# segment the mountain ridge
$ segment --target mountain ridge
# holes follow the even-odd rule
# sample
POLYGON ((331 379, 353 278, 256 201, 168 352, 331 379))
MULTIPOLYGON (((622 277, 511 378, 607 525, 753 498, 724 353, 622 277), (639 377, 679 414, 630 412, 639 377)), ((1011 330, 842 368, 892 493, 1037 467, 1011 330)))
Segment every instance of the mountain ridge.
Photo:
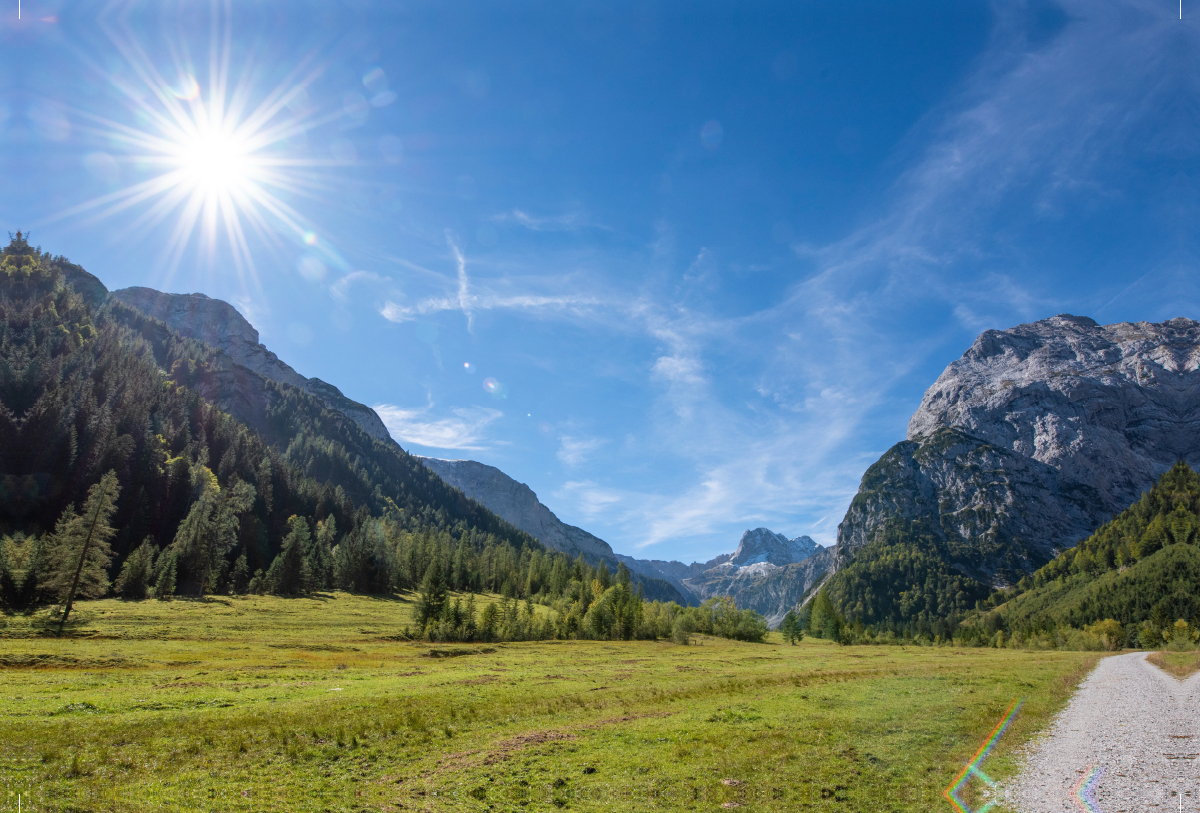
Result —
POLYGON ((234 362, 270 380, 302 389, 353 420, 371 437, 384 442, 394 442, 382 421, 373 409, 346 397, 337 387, 317 378, 308 378, 300 374, 260 342, 258 330, 231 304, 201 293, 181 294, 166 293, 145 287, 135 286, 109 292, 110 297, 166 324, 180 334, 205 343, 223 352, 234 362))

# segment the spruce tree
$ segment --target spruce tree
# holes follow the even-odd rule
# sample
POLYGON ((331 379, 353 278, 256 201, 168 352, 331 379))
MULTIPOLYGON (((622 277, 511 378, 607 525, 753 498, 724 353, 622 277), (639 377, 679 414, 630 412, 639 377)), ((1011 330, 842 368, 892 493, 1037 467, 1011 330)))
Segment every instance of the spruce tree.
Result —
POLYGON ((123 598, 131 600, 141 600, 146 598, 150 588, 154 567, 154 561, 158 551, 152 537, 147 537, 138 548, 127 557, 113 588, 113 592, 123 598))
POLYGON ((206 466, 198 465, 192 468, 192 480, 198 496, 177 531, 172 547, 186 575, 186 582, 199 596, 213 590, 228 551, 236 544, 239 525, 239 516, 253 506, 255 497, 254 486, 235 478, 223 490, 219 485, 216 477, 206 466))
POLYGON ((248 590, 250 578, 250 572, 247 558, 245 552, 242 552, 237 559, 231 573, 231 588, 233 593, 237 595, 244 595, 248 590))
POLYGON ((789 610, 784 619, 780 627, 780 631, 783 639, 793 646, 797 640, 802 640, 804 631, 794 610, 789 610))
POLYGON ((308 552, 308 556, 312 564, 313 575, 316 589, 326 589, 332 586, 333 566, 333 550, 337 536, 337 526, 335 518, 331 515, 323 521, 317 523, 311 546, 308 552))
POLYGON ((311 590, 313 582, 312 567, 304 551, 312 545, 307 518, 294 515, 288 519, 289 531, 284 540, 282 550, 272 563, 268 570, 266 578, 271 591, 279 595, 297 595, 311 590))
POLYGON ((439 562, 435 560, 428 567, 420 588, 418 606, 418 621, 423 625, 429 621, 439 619, 447 604, 448 593, 444 570, 439 562))
POLYGON ((175 592, 177 579, 177 564, 175 552, 169 549, 159 557, 158 568, 158 573, 155 583, 154 593, 157 599, 163 601, 171 600, 175 592))

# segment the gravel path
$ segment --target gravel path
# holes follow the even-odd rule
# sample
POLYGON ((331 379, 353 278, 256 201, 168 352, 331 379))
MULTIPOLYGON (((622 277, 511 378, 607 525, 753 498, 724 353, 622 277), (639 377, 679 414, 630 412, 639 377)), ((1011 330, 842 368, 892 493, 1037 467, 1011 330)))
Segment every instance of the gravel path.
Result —
POLYGON ((1093 810, 1102 813, 1138 813, 1142 811, 1200 811, 1200 673, 1181 683, 1145 661, 1145 652, 1103 658, 1044 737, 1032 744, 1024 771, 1008 784, 1003 795, 1006 805, 1023 813, 1093 810))

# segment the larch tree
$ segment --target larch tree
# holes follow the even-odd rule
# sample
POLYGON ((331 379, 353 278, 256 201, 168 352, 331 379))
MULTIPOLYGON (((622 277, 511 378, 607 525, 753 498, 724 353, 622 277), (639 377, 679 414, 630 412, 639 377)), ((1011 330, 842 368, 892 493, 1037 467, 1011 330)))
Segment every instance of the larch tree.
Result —
POLYGON ((88 496, 81 513, 76 513, 73 506, 69 506, 58 520, 49 548, 48 563, 43 575, 42 588, 55 594, 64 604, 59 626, 59 634, 63 631, 76 597, 91 598, 104 595, 109 587, 107 570, 112 558, 110 543, 117 530, 109 524, 115 511, 120 488, 115 471, 110 471, 88 490, 88 496))

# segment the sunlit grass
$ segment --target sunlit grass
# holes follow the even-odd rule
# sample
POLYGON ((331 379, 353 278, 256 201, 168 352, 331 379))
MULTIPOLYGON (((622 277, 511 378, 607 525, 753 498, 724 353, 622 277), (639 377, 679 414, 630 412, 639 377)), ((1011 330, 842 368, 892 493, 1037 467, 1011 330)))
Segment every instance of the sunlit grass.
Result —
POLYGON ((82 603, 77 638, 34 637, 29 619, 8 617, 5 632, 27 636, 1 639, 0 704, 0 811, 21 793, 25 810, 279 810, 706 810, 734 804, 749 810, 935 810, 947 806, 940 794, 1016 696, 1026 702, 987 770, 1000 777, 1013 769, 1009 749, 1040 728, 1095 659, 1095 654, 947 648, 841 647, 823 642, 748 644, 703 638, 699 647, 659 642, 553 642, 482 645, 419 645, 393 639, 412 620, 413 596, 380 599, 340 595, 312 599, 246 598, 194 602, 82 603))

